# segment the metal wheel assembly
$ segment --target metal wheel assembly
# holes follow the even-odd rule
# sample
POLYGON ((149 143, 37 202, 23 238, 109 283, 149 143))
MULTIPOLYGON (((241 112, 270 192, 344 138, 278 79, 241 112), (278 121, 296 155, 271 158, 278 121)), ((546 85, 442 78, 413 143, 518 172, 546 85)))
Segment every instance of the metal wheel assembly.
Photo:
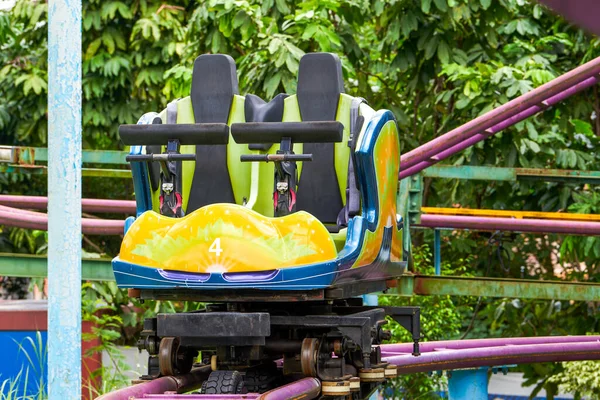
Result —
POLYGON ((317 366, 319 351, 319 340, 315 338, 305 338, 302 343, 301 352, 301 364, 302 372, 305 376, 310 377, 317 377, 317 366))
POLYGON ((183 351, 180 346, 180 342, 179 338, 173 337, 165 337, 160 342, 158 355, 159 361, 159 367, 161 375, 165 376, 169 376, 187 373, 191 370, 193 363, 193 358, 189 352, 183 351))
POLYGON ((349 381, 343 381, 327 382, 323 381, 322 384, 322 394, 326 396, 348 396, 351 392, 351 387, 349 381))
POLYGON ((381 382, 385 381, 385 368, 375 368, 373 369, 360 369, 359 374, 360 380, 364 382, 381 382))

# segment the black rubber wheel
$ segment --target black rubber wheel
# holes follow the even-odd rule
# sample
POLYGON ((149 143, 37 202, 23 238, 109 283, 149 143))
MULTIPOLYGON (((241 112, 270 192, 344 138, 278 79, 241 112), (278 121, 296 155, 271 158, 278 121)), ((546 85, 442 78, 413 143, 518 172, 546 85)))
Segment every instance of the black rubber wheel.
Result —
POLYGON ((202 385, 201 390, 201 394, 241 394, 244 387, 244 384, 242 376, 238 371, 230 371, 218 370, 211 372, 207 380, 202 385))
POLYGON ((245 374, 244 379, 244 385, 248 393, 264 393, 276 387, 279 379, 279 372, 274 364, 272 367, 264 366, 248 369, 245 374))

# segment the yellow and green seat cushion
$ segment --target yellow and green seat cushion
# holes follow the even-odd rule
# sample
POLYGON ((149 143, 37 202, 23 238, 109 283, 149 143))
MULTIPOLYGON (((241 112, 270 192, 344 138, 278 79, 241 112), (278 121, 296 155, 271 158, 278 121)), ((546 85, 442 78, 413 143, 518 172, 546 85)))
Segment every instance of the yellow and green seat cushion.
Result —
POLYGON ((248 272, 262 270, 273 270, 334 260, 338 254, 333 241, 325 227, 316 218, 305 212, 299 212, 280 218, 265 217, 256 212, 235 204, 213 204, 201 208, 181 218, 172 218, 160 215, 155 212, 147 212, 137 219, 129 229, 121 247, 120 258, 125 261, 154 268, 199 273, 216 273, 248 272))

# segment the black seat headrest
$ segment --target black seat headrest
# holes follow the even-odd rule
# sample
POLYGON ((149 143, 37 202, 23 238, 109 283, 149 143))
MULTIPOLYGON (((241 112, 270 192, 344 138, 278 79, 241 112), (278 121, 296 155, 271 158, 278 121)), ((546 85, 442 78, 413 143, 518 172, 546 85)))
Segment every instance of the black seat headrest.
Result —
POLYGON ((190 95, 196 123, 227 123, 229 118, 229 114, 234 95, 239 93, 236 67, 235 62, 231 56, 220 54, 208 54, 199 56, 195 61, 193 67, 191 93, 190 95))
POLYGON ((297 96, 301 117, 303 121, 332 121, 336 119, 336 116, 340 93, 344 93, 344 86, 341 62, 337 55, 330 53, 307 53, 301 58, 299 66, 297 90, 297 96))
POLYGON ((247 94, 245 97, 245 116, 246 122, 281 122, 283 117, 284 101, 289 95, 285 94, 279 94, 268 103, 258 96, 251 94, 247 94))
MULTIPOLYGON (((279 94, 268 103, 266 102, 258 96, 250 94, 247 94, 245 98, 245 116, 246 122, 281 122, 283 117, 284 101, 288 96, 287 94, 279 94)), ((269 150, 273 143, 249 144, 249 150, 261 150, 265 151, 269 150)))

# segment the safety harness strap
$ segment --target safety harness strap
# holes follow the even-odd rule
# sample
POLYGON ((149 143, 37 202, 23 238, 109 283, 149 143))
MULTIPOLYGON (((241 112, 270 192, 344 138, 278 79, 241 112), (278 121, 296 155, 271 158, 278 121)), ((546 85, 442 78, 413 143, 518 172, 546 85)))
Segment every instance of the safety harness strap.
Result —
POLYGON ((359 182, 355 168, 355 155, 356 143, 364 122, 364 117, 358 114, 361 103, 366 103, 365 99, 356 96, 352 101, 350 111, 350 134, 348 144, 350 148, 350 153, 347 176, 346 201, 346 205, 340 212, 337 219, 337 226, 342 227, 347 226, 348 220, 356 215, 360 212, 360 199, 359 182))

